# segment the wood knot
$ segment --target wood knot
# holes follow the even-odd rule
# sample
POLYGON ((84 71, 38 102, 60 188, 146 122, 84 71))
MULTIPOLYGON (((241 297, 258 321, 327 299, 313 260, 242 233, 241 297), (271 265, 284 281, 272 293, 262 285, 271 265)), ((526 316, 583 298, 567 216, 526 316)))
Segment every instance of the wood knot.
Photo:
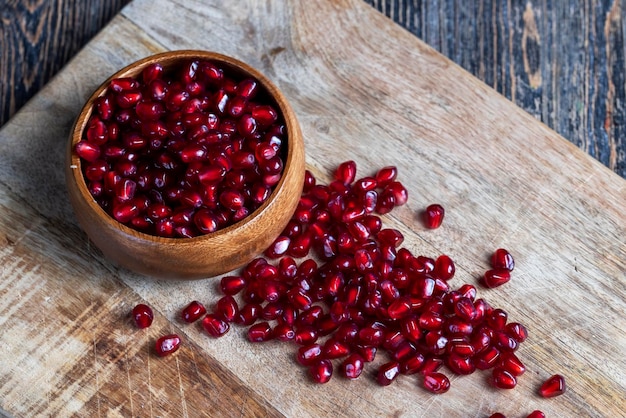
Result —
POLYGON ((523 25, 522 42, 523 66, 529 80, 529 84, 532 89, 537 89, 541 87, 542 79, 540 64, 540 48, 541 42, 539 32, 537 28, 535 13, 530 2, 527 2, 523 17, 523 25))

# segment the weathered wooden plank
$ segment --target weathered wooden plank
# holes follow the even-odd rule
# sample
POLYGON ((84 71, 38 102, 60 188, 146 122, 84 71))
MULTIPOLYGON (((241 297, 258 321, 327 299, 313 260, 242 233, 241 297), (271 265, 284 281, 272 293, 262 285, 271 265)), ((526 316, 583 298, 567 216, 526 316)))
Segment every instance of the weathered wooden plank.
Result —
POLYGON ((550 416, 618 416, 626 407, 621 395, 625 391, 624 320, 626 255, 625 182, 483 84, 359 1, 247 2, 218 7, 221 2, 148 0, 134 2, 0 132, 1 251, 0 316, 3 328, 0 344, 9 355, 0 357, 0 408, 15 416, 46 414, 94 416, 98 414, 196 416, 207 410, 222 416, 486 416, 498 410, 514 417, 540 408, 550 416), (519 353, 528 368, 516 391, 491 390, 483 373, 454 378, 449 394, 434 397, 419 389, 417 376, 400 379, 388 388, 377 387, 372 378, 373 369, 354 383, 337 377, 323 387, 309 382, 305 371, 293 363, 293 347, 283 344, 251 345, 238 327, 218 341, 207 338, 198 326, 184 326, 177 320, 181 306, 196 298, 210 305, 217 299, 214 280, 180 283, 154 281, 116 268, 107 262, 78 229, 64 195, 62 172, 63 150, 73 117, 93 88, 116 69, 150 53, 173 48, 202 48, 230 54, 261 69, 286 93, 298 115, 306 141, 308 167, 323 179, 341 161, 354 158, 365 175, 386 164, 396 164, 411 196, 409 202, 384 220, 404 232, 407 249, 430 256, 446 253, 455 258, 458 273, 452 284, 473 283, 488 266, 487 254, 503 246, 515 253, 517 264, 513 280, 505 287, 478 293, 529 327, 531 335, 519 353), (170 358, 159 359, 149 353, 149 345, 157 335, 174 330, 184 334, 184 349, 170 358), (543 401, 533 394, 538 384, 553 372, 565 372, 570 386, 565 396, 543 401), (144 333, 132 329, 125 315, 138 301, 148 302, 157 312, 156 324, 144 333), (426 203, 441 201, 448 210, 444 227, 427 232, 415 218, 426 203))
POLYGON ((621 176, 626 177, 626 145, 624 139, 626 89, 624 79, 626 71, 625 48, 626 11, 622 0, 606 0, 598 1, 580 0, 567 2, 474 0, 470 1, 386 0, 365 0, 371 5, 479 78, 621 176))

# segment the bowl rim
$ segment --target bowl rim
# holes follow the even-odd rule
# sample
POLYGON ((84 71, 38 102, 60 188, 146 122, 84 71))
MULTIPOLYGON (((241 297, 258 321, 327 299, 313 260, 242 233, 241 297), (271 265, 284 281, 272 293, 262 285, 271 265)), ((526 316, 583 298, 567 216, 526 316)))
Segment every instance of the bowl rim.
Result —
POLYGON ((83 105, 71 129, 68 154, 69 158, 69 167, 72 172, 72 178, 79 190, 80 194, 90 208, 96 212, 103 221, 111 227, 117 229, 136 240, 148 241, 154 244, 177 245, 183 244, 188 245, 203 241, 214 239, 244 228, 261 216, 277 197, 290 173, 294 168, 294 155, 293 138, 300 134, 299 126, 294 111, 284 95, 270 79, 250 65, 236 58, 212 51, 184 49, 167 51, 150 55, 133 62, 127 65, 110 76, 96 88, 83 105), (271 194, 258 208, 241 220, 237 222, 208 234, 203 234, 193 237, 163 237, 146 233, 132 228, 116 220, 99 205, 88 190, 81 165, 81 160, 74 150, 76 143, 80 141, 89 119, 93 112, 95 99, 104 95, 112 79, 139 75, 142 69, 155 62, 186 60, 195 59, 213 61, 228 66, 227 70, 247 75, 257 80, 279 110, 286 128, 286 142, 287 150, 282 174, 278 183, 274 186, 271 194))

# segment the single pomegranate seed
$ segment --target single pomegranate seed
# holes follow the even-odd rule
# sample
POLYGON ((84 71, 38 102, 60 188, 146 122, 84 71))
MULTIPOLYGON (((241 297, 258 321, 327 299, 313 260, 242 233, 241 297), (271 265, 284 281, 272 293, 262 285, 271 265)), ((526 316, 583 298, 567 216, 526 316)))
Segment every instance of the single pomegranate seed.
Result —
POLYGON ((191 301, 182 311, 182 318, 184 322, 191 323, 197 320, 206 313, 206 309, 200 302, 196 301, 191 301))
POLYGON ((327 340, 322 349, 322 354, 325 358, 330 359, 334 359, 346 356, 350 353, 350 348, 345 344, 332 338, 327 340))
POLYGON ((558 396, 564 393, 566 389, 565 378, 559 374, 555 374, 548 379, 543 383, 539 389, 539 393, 542 397, 546 398, 558 396))
POLYGON ((498 268, 499 269, 494 269, 486 271, 483 278, 483 282, 486 287, 490 288, 494 288, 502 285, 506 283, 510 280, 510 271, 506 269, 498 268))
POLYGON ((434 275, 442 280, 447 281, 453 277, 455 273, 455 265, 453 261, 449 256, 445 255, 440 255, 435 261, 435 265, 433 273, 434 275))
POLYGON ((397 168, 394 166, 390 166, 382 168, 378 171, 375 177, 378 187, 384 188, 385 187, 396 179, 398 172, 397 168))
POLYGON ((214 314, 207 314, 202 321, 202 327, 206 330, 208 334, 214 337, 220 337, 226 334, 229 330, 230 326, 221 316, 214 314))
POLYGON ((347 161, 340 164, 337 168, 335 172, 335 179, 347 185, 355 181, 357 167, 355 161, 347 161))
POLYGON ((440 227, 443 221, 444 216, 445 212, 443 206, 436 204, 432 204, 427 207, 424 214, 424 221, 427 228, 431 229, 435 229, 440 227))
POLYGON ((544 413, 543 412, 539 410, 535 410, 528 415, 527 418, 544 418, 546 417, 544 413))
POLYGON ((147 328, 152 324, 153 320, 153 313, 152 309, 148 306, 144 304, 138 304, 133 308, 132 313, 133 318, 135 323, 138 328, 147 328))
POLYGON ((526 370, 524 365, 521 361, 515 354, 511 353, 506 353, 503 357, 500 362, 500 367, 507 371, 516 377, 522 375, 526 370))
POLYGON ((82 140, 75 144, 75 150, 78 156, 83 159, 89 162, 94 162, 98 160, 100 156, 101 152, 100 147, 96 143, 82 140))
POLYGON ((517 385, 517 381, 514 375, 513 375, 508 371, 502 368, 495 367, 492 374, 494 387, 495 386, 502 389, 512 389, 517 385))
POLYGON ((346 358, 343 362, 341 368, 344 376, 349 379, 355 379, 359 377, 362 373, 364 367, 365 361, 361 355, 357 353, 353 353, 346 358))
POLYGON ((432 373, 428 373, 424 375, 423 387, 427 390, 431 392, 436 394, 440 394, 444 393, 448 391, 450 387, 450 382, 447 376, 441 373, 435 372, 432 373))
POLYGON ((524 325, 518 323, 512 322, 514 323, 508 323, 505 328, 507 335, 513 338, 519 343, 521 343, 525 341, 528 335, 528 332, 524 325))
POLYGON ((235 318, 235 322, 244 325, 252 325, 257 319, 261 317, 263 308, 257 303, 247 303, 241 308, 240 308, 238 316, 235 318))
POLYGON ((233 322, 237 318, 239 314, 239 310, 238 305, 235 299, 231 295, 226 295, 217 301, 215 309, 215 313, 219 315, 223 319, 227 322, 233 322))
POLYGON ((333 366, 330 360, 326 359, 319 359, 313 364, 309 368, 309 372, 314 381, 321 384, 326 383, 331 379, 333 371, 333 366))
POLYGON ((273 333, 271 328, 268 322, 260 322, 253 325, 248 329, 248 340, 251 342, 264 342, 269 340, 273 338, 273 333))
POLYGON ((500 352, 497 348, 493 347, 489 347, 481 352, 475 360, 475 364, 477 369, 486 370, 491 368, 496 365, 500 357, 500 352))
POLYGON ((244 278, 240 276, 224 276, 220 282, 220 288, 223 293, 227 295, 234 295, 238 293, 246 286, 246 282, 244 278))
POLYGON ((382 365, 378 369, 378 373, 376 379, 379 385, 384 386, 388 386, 397 378, 400 373, 400 364, 396 361, 391 361, 382 365))
POLYGON ((179 336, 175 334, 170 334, 158 338, 155 344, 155 351, 158 356, 163 357, 171 354, 178 350, 181 344, 181 340, 179 336))
POLYGON ((514 260, 511 254, 505 249, 500 248, 495 251, 492 256, 491 260, 491 264, 494 269, 505 269, 509 271, 513 271, 515 265, 514 260))

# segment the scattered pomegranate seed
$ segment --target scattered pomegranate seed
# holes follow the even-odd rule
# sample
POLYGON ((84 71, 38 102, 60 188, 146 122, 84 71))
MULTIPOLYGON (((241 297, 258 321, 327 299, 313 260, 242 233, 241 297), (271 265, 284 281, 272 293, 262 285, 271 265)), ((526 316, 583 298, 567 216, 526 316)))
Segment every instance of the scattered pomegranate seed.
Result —
POLYGON ((491 417, 488 418, 506 418, 506 416, 504 414, 500 413, 495 413, 489 416, 491 417))
POLYGON ((539 410, 535 410, 528 415, 527 418, 544 418, 546 417, 544 413, 543 412, 539 410))
POLYGON ((511 254, 505 249, 500 248, 496 250, 492 256, 491 260, 491 264, 494 269, 505 269, 509 271, 513 271, 515 265, 514 260, 511 254))
POLYGON ((221 337, 229 331, 230 327, 229 323, 224 320, 223 318, 218 315, 214 314, 207 314, 202 321, 202 325, 208 334, 214 337, 221 337))
POLYGON ((506 283, 510 280, 510 271, 502 268, 497 268, 499 269, 494 269, 486 271, 483 278, 483 283, 486 287, 490 288, 494 288, 502 285, 506 283))
POLYGON ((539 390, 540 395, 546 398, 558 396, 565 392, 566 388, 565 380, 563 376, 559 374, 555 374, 545 381, 541 386, 539 390))
POLYGON ((148 306, 144 304, 138 304, 133 308, 132 313, 133 318, 135 323, 138 328, 147 328, 152 324, 153 320, 153 313, 152 309, 148 306))
POLYGON ((330 360, 326 359, 320 359, 310 366, 309 370, 310 374, 314 381, 321 384, 326 383, 331 379, 333 371, 333 366, 330 360))
POLYGON ((193 301, 183 309, 181 315, 184 322, 190 323, 194 322, 200 318, 200 317, 206 313, 206 309, 199 301, 193 301))
POLYGON ((171 334, 160 337, 156 342, 155 347, 156 354, 161 357, 169 355, 173 353, 179 349, 181 342, 181 340, 179 336, 175 334, 171 334))
POLYGON ((423 384, 424 388, 429 391, 436 394, 442 394, 448 391, 450 387, 450 382, 447 376, 441 373, 435 372, 424 374, 424 379, 423 384))
POLYGON ((424 221, 427 228, 431 229, 435 229, 440 227, 443 221, 445 212, 443 206, 436 204, 432 204, 427 207, 424 214, 424 221))
MULTIPOLYGON (((258 94, 261 88, 256 80, 240 78, 208 61, 190 61, 166 71, 159 62, 146 67, 137 78, 120 78, 112 80, 103 95, 95 100, 92 116, 87 122, 83 137, 74 148, 83 163, 83 172, 88 189, 103 209, 118 221, 141 232, 158 236, 186 238, 211 233, 242 220, 259 207, 269 198, 283 171, 282 150, 286 132, 283 120, 274 105, 263 101, 266 95, 258 94), (155 213, 155 205, 159 205, 159 211, 155 213), (138 200, 148 204, 137 205, 138 200)), ((304 242, 302 251, 309 250, 304 242)))

